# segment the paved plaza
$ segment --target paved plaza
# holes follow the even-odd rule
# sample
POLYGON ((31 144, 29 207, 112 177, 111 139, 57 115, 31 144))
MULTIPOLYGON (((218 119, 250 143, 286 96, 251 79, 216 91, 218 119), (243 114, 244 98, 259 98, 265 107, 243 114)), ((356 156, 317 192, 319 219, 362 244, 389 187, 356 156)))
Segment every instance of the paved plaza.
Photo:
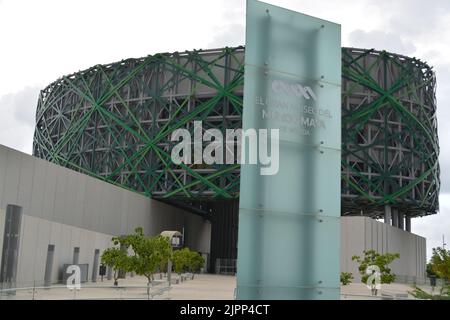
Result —
MULTIPOLYGON (((209 274, 205 274, 195 275, 194 280, 191 279, 176 283, 169 288, 165 278, 161 279, 159 273, 155 277, 155 282, 153 286, 150 290, 150 295, 147 295, 146 278, 138 276, 120 279, 118 288, 113 286, 113 281, 104 279, 104 282, 88 283, 82 284, 80 290, 69 290, 67 287, 55 285, 50 288, 34 287, 22 288, 8 294, 3 293, 0 297, 0 299, 25 300, 31 300, 92 299, 141 299, 185 300, 227 300, 234 299, 234 293, 236 285, 236 277, 232 276, 209 274)), ((370 297, 370 291, 364 284, 358 283, 353 283, 347 286, 342 286, 341 291, 341 299, 346 300, 377 299, 387 298, 404 299, 414 299, 408 292, 412 290, 411 285, 393 283, 395 284, 383 285, 379 293, 378 297, 370 297)), ((429 292, 431 288, 427 286, 420 286, 429 292)), ((173 281, 179 280, 178 275, 173 275, 173 281)))

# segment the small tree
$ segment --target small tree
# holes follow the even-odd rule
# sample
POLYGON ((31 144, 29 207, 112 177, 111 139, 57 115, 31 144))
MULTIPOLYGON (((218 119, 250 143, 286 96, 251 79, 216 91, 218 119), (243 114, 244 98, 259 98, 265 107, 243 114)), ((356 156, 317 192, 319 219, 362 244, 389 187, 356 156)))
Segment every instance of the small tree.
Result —
POLYGON ((436 276, 443 280, 442 286, 438 294, 434 295, 426 292, 416 286, 413 287, 414 291, 410 292, 414 297, 421 299, 442 300, 450 300, 450 286, 447 284, 450 280, 450 250, 446 250, 440 247, 432 248, 433 252, 430 262, 427 265, 427 272, 428 276, 436 276))
POLYGON ((135 234, 121 237, 122 241, 129 247, 132 249, 133 253, 130 258, 132 270, 136 272, 136 274, 145 276, 147 279, 147 293, 149 296, 150 290, 150 286, 153 279, 153 275, 162 264, 170 259, 172 254, 172 248, 168 238, 160 236, 152 237, 146 237, 143 232, 143 228, 135 228, 135 234))
POLYGON ((198 271, 204 264, 204 260, 202 256, 198 252, 192 251, 188 247, 178 250, 173 253, 173 257, 174 271, 179 274, 180 278, 183 271, 188 271, 192 273, 192 280, 194 277, 194 273, 198 271))
POLYGON ((204 259, 198 252, 194 251, 189 251, 188 256, 187 266, 190 272, 192 272, 192 279, 194 279, 194 275, 196 271, 197 273, 204 264, 204 259))
MULTIPOLYGON (((376 272, 372 271, 372 274, 367 274, 366 271, 368 268, 374 266, 378 267, 380 275, 380 284, 387 284, 392 283, 395 279, 395 275, 391 273, 391 269, 387 266, 391 263, 396 259, 401 257, 399 253, 391 254, 393 253, 380 254, 373 250, 367 250, 363 252, 365 257, 361 258, 360 256, 354 255, 352 258, 352 260, 360 264, 358 269, 361 275, 361 281, 369 285, 367 282, 369 278, 376 272)), ((371 287, 372 295, 377 295, 377 289, 375 283, 370 283, 371 287)))
POLYGON ((126 272, 131 270, 131 262, 127 254, 126 250, 116 247, 112 247, 114 248, 109 248, 104 251, 101 258, 102 263, 107 266, 114 270, 113 276, 114 280, 114 286, 118 286, 119 270, 123 270, 126 272))
POLYGON ((430 262, 431 271, 439 277, 445 281, 450 281, 450 251, 440 247, 432 248, 433 252, 430 262))
POLYGON ((426 272, 428 277, 438 277, 434 271, 432 269, 432 265, 431 263, 427 263, 426 268, 426 272))
POLYGON ((353 277, 352 273, 346 272, 341 272, 340 278, 340 282, 345 286, 350 284, 352 282, 353 278, 353 277))
POLYGON ((174 267, 174 271, 179 274, 181 280, 181 273, 186 270, 186 269, 189 265, 189 261, 190 251, 188 248, 184 248, 179 250, 174 251, 172 260, 173 262, 174 267))

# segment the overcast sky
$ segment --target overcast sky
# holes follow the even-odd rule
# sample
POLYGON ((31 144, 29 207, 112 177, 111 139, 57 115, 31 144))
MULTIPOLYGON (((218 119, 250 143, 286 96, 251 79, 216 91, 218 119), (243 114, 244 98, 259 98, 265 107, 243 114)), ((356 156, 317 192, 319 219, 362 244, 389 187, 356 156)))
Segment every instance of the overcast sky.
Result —
MULTIPOLYGON (((93 66, 132 57, 139 57, 159 52, 182 51, 190 49, 202 49, 245 44, 245 0, 149 0, 145 1, 123 0, 0 0, 0 143, 31 154, 35 110, 39 90, 63 75, 93 66)), ((442 185, 440 201, 440 213, 435 216, 412 220, 413 232, 426 237, 429 256, 432 247, 442 245, 443 233, 450 245, 450 99, 447 95, 450 91, 450 0, 273 0, 267 2, 342 24, 342 45, 346 46, 381 49, 419 58, 434 66, 437 74, 438 92, 437 90, 439 130, 441 150, 440 160, 442 185)))

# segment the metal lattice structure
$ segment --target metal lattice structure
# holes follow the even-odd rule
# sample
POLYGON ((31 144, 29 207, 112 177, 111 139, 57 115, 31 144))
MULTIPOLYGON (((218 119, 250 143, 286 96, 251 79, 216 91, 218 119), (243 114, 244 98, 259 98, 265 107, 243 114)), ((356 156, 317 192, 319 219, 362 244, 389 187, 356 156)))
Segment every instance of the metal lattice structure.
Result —
MULTIPOLYGON (((101 65, 61 78, 41 91, 37 108, 33 155, 154 198, 192 202, 219 199, 236 199, 239 195, 239 165, 175 165, 170 158, 170 151, 174 144, 170 138, 174 129, 185 128, 192 132, 194 119, 203 121, 203 129, 218 128, 222 130, 241 127, 244 62, 244 47, 155 55, 139 59, 130 59, 107 65, 101 65)), ((343 48, 343 106, 342 213, 381 216, 385 205, 392 205, 412 216, 435 213, 438 208, 439 176, 434 72, 427 65, 418 60, 382 52, 343 48)))
POLYGON ((203 120, 203 130, 211 128, 234 128, 241 127, 244 56, 243 47, 167 54, 158 54, 140 59, 131 59, 107 65, 98 65, 87 70, 64 77, 53 83, 41 92, 37 109, 37 128, 35 134, 34 155, 67 167, 78 170, 114 184, 157 198, 179 198, 188 199, 211 198, 237 198, 239 193, 239 165, 175 165, 170 159, 171 149, 175 143, 170 138, 175 129, 186 128, 193 134, 193 121, 203 120))
POLYGON ((434 71, 426 64, 416 59, 375 50, 364 50, 348 48, 342 51, 343 72, 342 91, 342 209, 344 214, 365 214, 379 217, 383 214, 385 205, 394 207, 409 217, 436 213, 440 186, 438 158, 439 150, 437 128, 435 91, 436 85, 434 71))

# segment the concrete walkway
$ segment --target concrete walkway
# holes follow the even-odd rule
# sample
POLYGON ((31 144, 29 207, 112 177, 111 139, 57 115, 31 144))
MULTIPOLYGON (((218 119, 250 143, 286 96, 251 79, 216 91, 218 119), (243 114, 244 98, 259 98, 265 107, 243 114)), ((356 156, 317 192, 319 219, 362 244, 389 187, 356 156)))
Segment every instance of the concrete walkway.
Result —
MULTIPOLYGON (((365 284, 361 283, 353 283, 346 286, 341 286, 341 300, 379 300, 383 298, 393 297, 400 300, 411 299, 416 299, 408 292, 413 291, 412 285, 407 284, 401 284, 397 283, 387 284, 382 284, 380 290, 378 290, 378 296, 371 296, 371 291, 367 288, 365 284)), ((431 293, 431 288, 426 286, 419 286, 423 289, 431 293)))
MULTIPOLYGON (((57 300, 80 299, 148 299, 147 290, 147 279, 144 277, 136 276, 118 280, 118 287, 113 286, 113 280, 109 280, 99 281, 95 283, 83 283, 80 290, 69 290, 66 286, 60 285, 55 285, 50 288, 37 287, 21 288, 14 291, 5 292, 0 295, 0 300, 57 300)), ((172 284, 169 290, 164 278, 162 281, 158 273, 155 277, 155 282, 160 282, 152 287, 150 291, 151 295, 154 295, 153 299, 172 299, 179 300, 183 299, 194 300, 224 300, 233 299, 235 285, 235 277, 218 275, 207 274, 195 275, 193 280, 186 280, 177 284, 172 284)), ((173 280, 178 279, 178 275, 172 275, 173 280)))
MULTIPOLYGON (((31 288, 20 290, 16 290, 15 294, 6 295, 2 294, 0 299, 21 299, 26 300, 35 299, 39 300, 78 299, 148 299, 146 287, 146 278, 137 276, 124 279, 119 279, 119 287, 114 287, 112 280, 104 280, 103 282, 89 283, 82 284, 81 289, 76 291, 67 289, 65 286, 53 287, 50 289, 38 288, 34 290, 31 288)), ((194 280, 187 280, 171 286, 170 290, 167 290, 167 283, 163 280, 151 289, 151 293, 156 294, 153 299, 170 299, 177 300, 181 299, 194 300, 219 300, 234 299, 234 293, 236 285, 236 276, 231 276, 208 274, 195 275, 194 280)), ((358 283, 353 283, 349 285, 341 287, 341 299, 345 300, 382 299, 381 293, 386 297, 391 296, 400 299, 414 299, 408 292, 413 290, 411 285, 401 284, 395 284, 383 285, 379 293, 378 297, 372 297, 370 291, 364 284, 358 283)), ((161 281, 158 273, 155 277, 156 282, 161 281)), ((421 287, 429 292, 431 287, 421 287)), ((172 275, 173 279, 177 279, 178 275, 172 275)))
POLYGON ((236 285, 236 278, 233 276, 218 275, 210 274, 195 275, 194 280, 189 280, 178 285, 174 285, 169 294, 169 297, 176 300, 181 299, 208 300, 230 300, 234 299, 234 292, 236 285))

